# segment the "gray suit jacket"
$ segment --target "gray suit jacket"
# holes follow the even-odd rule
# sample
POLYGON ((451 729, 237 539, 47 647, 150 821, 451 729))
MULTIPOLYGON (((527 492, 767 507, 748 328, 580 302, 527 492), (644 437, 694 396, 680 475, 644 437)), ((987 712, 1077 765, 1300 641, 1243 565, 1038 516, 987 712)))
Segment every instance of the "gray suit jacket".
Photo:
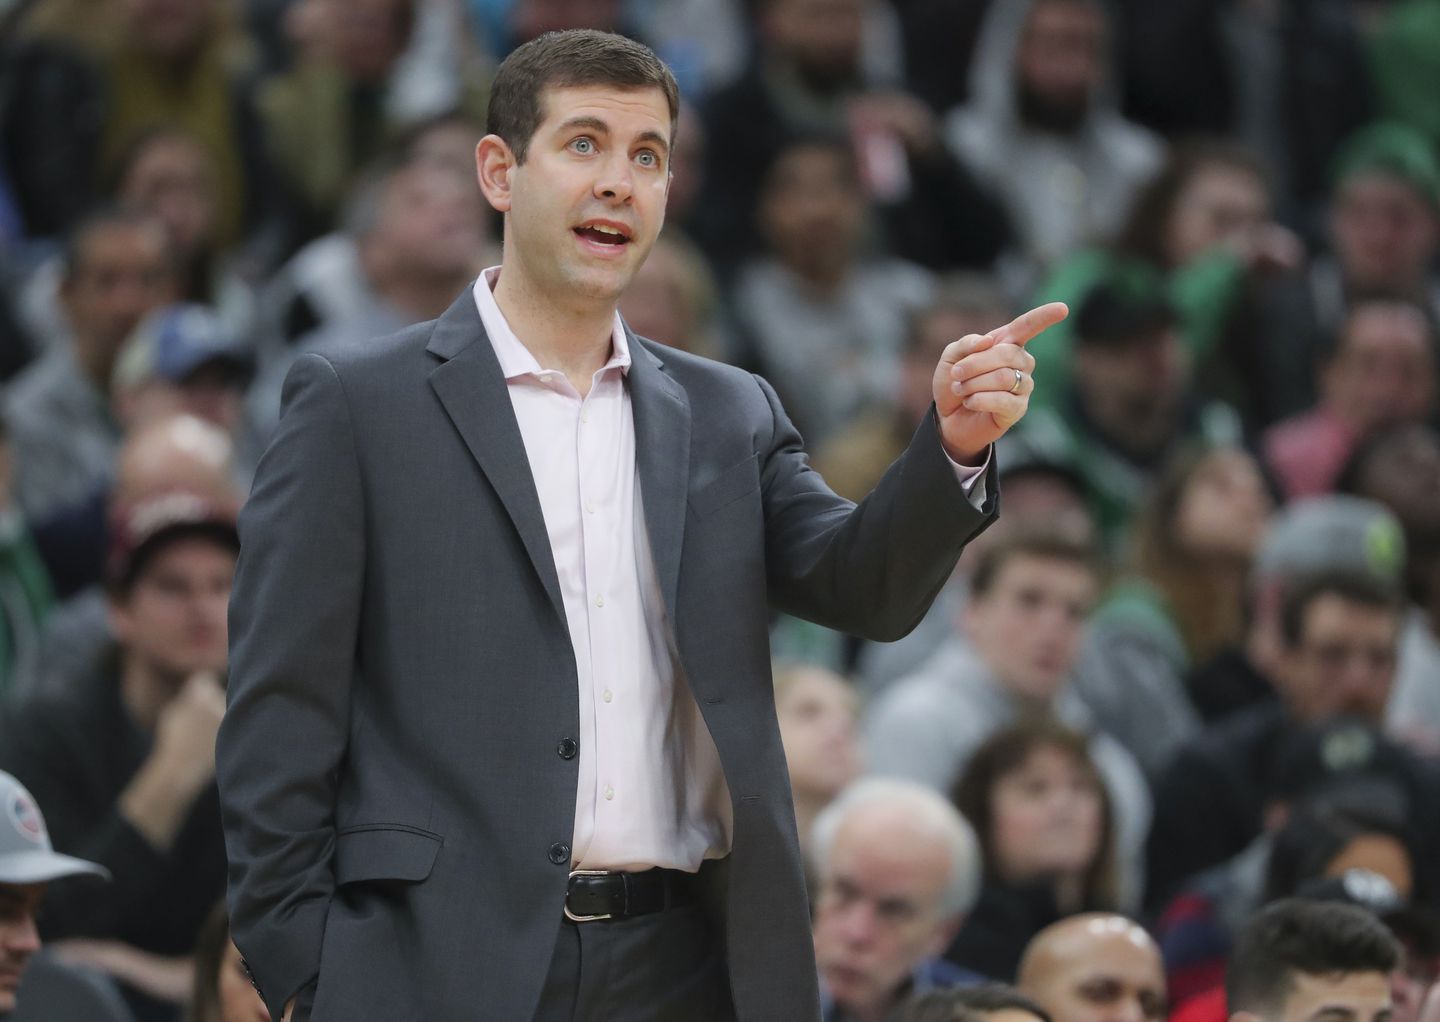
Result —
MULTIPOLYGON (((216 749, 229 859, 232 931, 276 1019, 285 1000, 315 982, 314 1020, 529 1020, 537 1004, 561 920, 577 785, 577 760, 559 752, 578 731, 577 673, 541 508, 503 377, 468 289, 441 318, 335 357, 302 356, 286 381, 283 416, 240 520, 242 550, 232 597, 230 703, 216 749)), ((741 1020, 817 1018, 816 977, 787 774, 772 702, 766 605, 879 640, 898 638, 919 620, 969 539, 994 515, 995 478, 983 513, 966 501, 940 445, 933 414, 872 496, 857 508, 832 493, 812 470, 770 386, 750 374, 634 338, 629 379, 645 519, 680 661, 720 754, 734 808, 733 845, 715 895, 741 1020)))

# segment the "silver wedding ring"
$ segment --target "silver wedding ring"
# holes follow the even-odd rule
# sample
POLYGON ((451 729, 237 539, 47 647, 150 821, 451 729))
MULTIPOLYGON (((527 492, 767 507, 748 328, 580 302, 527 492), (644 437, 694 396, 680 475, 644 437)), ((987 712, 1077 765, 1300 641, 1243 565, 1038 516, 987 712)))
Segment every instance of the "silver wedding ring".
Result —
POLYGON ((1013 395, 1018 393, 1021 387, 1023 380, 1023 373, 1019 370, 1014 368, 1015 380, 1008 392, 1013 395))

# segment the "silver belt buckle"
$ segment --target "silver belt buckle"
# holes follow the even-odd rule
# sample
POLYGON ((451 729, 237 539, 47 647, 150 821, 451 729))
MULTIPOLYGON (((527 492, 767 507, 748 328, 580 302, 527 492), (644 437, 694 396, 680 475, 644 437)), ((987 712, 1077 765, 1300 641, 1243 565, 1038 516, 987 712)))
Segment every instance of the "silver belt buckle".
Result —
POLYGON ((597 870, 575 869, 568 874, 566 896, 563 906, 564 915, 568 920, 578 923, 583 922, 608 920, 614 917, 611 913, 588 915, 577 915, 570 910, 568 902, 569 889, 568 884, 568 878, 573 878, 577 876, 604 876, 609 875, 614 871, 606 870, 597 870))

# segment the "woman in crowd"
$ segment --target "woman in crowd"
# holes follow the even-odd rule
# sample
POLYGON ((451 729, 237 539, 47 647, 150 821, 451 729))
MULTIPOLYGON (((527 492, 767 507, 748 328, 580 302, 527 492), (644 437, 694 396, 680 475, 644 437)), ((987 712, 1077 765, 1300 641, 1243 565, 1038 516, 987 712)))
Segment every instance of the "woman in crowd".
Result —
POLYGON ((1116 878, 1109 799, 1084 737, 1053 721, 1037 718, 995 734, 974 755, 953 789, 952 800, 978 833, 986 872, 979 899, 945 956, 953 962, 997 979, 1012 980, 1024 949, 1035 934, 1064 916, 1086 911, 1112 910, 1117 906, 1116 878))
POLYGON ((1177 744, 1198 731, 1201 723, 1183 680, 1191 666, 1205 663, 1243 638, 1246 578, 1273 511, 1273 503, 1255 458, 1237 446, 1185 451, 1163 470, 1135 528, 1133 570, 1115 585, 1095 615, 1092 633, 1075 678, 1076 689, 1095 714, 1098 726, 1126 745, 1152 779, 1159 776, 1177 744))

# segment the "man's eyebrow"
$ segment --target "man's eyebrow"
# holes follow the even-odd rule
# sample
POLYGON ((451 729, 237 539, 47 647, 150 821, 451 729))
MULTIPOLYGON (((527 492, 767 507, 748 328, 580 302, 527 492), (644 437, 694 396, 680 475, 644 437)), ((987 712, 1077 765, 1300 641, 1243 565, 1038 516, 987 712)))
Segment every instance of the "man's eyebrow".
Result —
POLYGON ((1348 1007, 1335 1005, 1328 1005, 1310 1015, 1309 1022, 1353 1022, 1356 1018, 1356 1013, 1348 1007))

